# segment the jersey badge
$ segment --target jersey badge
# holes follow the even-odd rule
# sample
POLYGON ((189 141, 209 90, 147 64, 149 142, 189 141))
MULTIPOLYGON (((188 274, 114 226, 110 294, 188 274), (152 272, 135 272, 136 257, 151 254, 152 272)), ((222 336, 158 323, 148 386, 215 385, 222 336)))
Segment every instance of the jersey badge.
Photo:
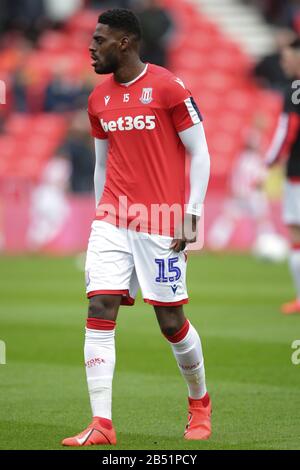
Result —
POLYGON ((142 95, 140 99, 140 101, 144 104, 148 104, 152 102, 153 100, 152 94, 153 90, 152 88, 143 88, 142 95))

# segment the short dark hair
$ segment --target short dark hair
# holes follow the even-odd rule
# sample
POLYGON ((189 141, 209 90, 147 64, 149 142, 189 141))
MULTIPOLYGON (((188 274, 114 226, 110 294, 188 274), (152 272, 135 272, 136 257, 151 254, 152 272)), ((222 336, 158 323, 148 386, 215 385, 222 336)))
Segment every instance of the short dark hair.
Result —
POLYGON ((99 16, 98 21, 99 23, 108 25, 110 27, 117 30, 121 30, 127 33, 134 35, 136 40, 140 41, 142 37, 142 32, 140 22, 136 15, 130 10, 126 9, 111 9, 104 12, 99 16))

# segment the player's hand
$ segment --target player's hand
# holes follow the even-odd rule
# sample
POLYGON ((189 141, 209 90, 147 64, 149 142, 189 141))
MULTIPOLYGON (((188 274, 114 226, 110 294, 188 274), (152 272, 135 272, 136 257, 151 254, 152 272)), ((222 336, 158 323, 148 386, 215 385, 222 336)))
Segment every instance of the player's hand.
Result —
POLYGON ((180 235, 174 238, 171 243, 170 248, 177 252, 183 251, 188 243, 195 243, 197 236, 197 228, 198 222, 200 218, 195 215, 186 214, 183 225, 180 231, 180 235))

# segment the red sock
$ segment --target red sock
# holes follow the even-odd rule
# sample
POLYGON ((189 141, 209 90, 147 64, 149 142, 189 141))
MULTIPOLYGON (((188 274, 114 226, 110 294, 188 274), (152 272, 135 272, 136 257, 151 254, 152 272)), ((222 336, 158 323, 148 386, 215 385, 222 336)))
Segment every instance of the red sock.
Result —
POLYGON ((100 425, 106 429, 110 430, 111 428, 112 430, 112 421, 108 419, 99 417, 94 417, 94 419, 97 419, 100 425))
POLYGON ((208 393, 206 393, 202 398, 198 399, 193 399, 189 397, 189 404, 192 405, 196 405, 200 403, 201 403, 203 407, 207 407, 210 401, 210 398, 208 393))

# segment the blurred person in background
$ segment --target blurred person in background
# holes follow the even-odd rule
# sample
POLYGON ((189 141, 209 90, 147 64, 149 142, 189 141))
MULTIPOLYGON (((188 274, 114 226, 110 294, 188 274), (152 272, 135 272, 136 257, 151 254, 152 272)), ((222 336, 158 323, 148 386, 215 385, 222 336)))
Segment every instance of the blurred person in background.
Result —
POLYGON ((116 8, 130 8, 132 5, 132 1, 134 0, 89 0, 88 6, 94 8, 105 10, 105 9, 116 8))
POLYGON ((253 4, 259 9, 260 9, 266 21, 272 24, 279 26, 287 26, 287 10, 289 3, 293 0, 240 0, 244 3, 249 4, 253 4))
POLYGON ((14 30, 21 31, 28 38, 33 41, 35 41, 43 30, 46 23, 46 13, 44 0, 0 0, 0 16, 1 28, 3 31, 14 30))
POLYGON ((166 9, 161 6, 159 0, 142 0, 134 3, 133 4, 135 11, 140 20, 143 32, 143 39, 141 47, 141 57, 144 62, 148 62, 163 66, 167 66, 167 51, 169 42, 174 31, 174 25, 172 19, 166 9))
POLYGON ((51 81, 48 83, 45 94, 45 99, 44 110, 47 112, 65 112, 78 110, 85 106, 89 95, 91 91, 90 86, 87 82, 81 79, 81 77, 74 75, 68 73, 67 65, 61 64, 57 68, 51 81))
POLYGON ((296 88, 290 83, 286 90, 282 112, 278 122, 277 128, 266 156, 266 163, 270 167, 281 161, 285 162, 286 166, 286 178, 284 191, 283 210, 283 219, 289 231, 291 246, 289 259, 291 272, 294 282, 296 290, 296 299, 282 306, 282 313, 289 314, 300 313, 300 128, 299 124, 300 110, 299 90, 300 68, 300 39, 298 38, 282 50, 282 66, 286 74, 291 81, 298 79, 298 94, 296 88))
POLYGON ((31 41, 23 36, 20 32, 13 32, 1 38, 0 47, 1 59, 1 70, 6 72, 7 94, 7 100, 5 108, 6 114, 12 111, 23 112, 31 112, 31 107, 29 101, 29 97, 28 92, 34 76, 28 67, 28 62, 33 49, 33 45, 31 41))
POLYGON ((30 106, 28 98, 28 89, 29 85, 26 70, 22 67, 18 67, 15 71, 12 78, 11 88, 12 92, 13 106, 14 111, 22 113, 26 113, 30 112, 30 106))
POLYGON ((254 75, 261 86, 268 87, 282 92, 284 88, 288 85, 289 81, 281 65, 281 54, 284 48, 296 38, 295 32, 286 28, 280 28, 275 33, 275 44, 276 48, 275 52, 264 57, 257 63, 254 69, 254 75))
POLYGON ((281 27, 285 27, 294 29, 299 35, 300 31, 300 0, 242 0, 243 2, 248 4, 250 3, 254 4, 257 8, 261 10, 264 17, 267 22, 273 25, 281 27))
POLYGON ((262 185, 265 180, 266 171, 261 151, 261 142, 262 132, 265 126, 260 117, 257 117, 253 127, 250 132, 247 138, 245 148, 237 160, 232 171, 230 183, 231 196, 225 202, 223 209, 221 213, 214 222, 208 233, 208 244, 210 248, 217 251, 226 249, 238 224, 243 218, 247 217, 251 219, 255 228, 255 234, 256 238, 254 245, 260 236, 266 233, 274 233, 275 231, 271 218, 268 198, 262 185))
POLYGON ((69 214, 69 204, 67 196, 67 192, 69 187, 70 173, 70 164, 67 158, 62 155, 57 155, 48 162, 41 176, 40 182, 33 190, 31 196, 29 223, 27 235, 27 246, 30 251, 36 252, 47 248, 55 239, 60 233, 64 225, 69 214))
POLYGON ((65 23, 74 13, 83 7, 84 3, 84 0, 41 0, 41 3, 44 3, 45 13, 48 19, 54 27, 59 27, 65 23))
POLYGON ((74 117, 71 126, 70 131, 65 142, 59 151, 59 155, 63 155, 67 158, 71 165, 70 186, 70 190, 75 193, 81 194, 93 192, 94 190, 94 170, 95 166, 94 147, 90 135, 89 123, 85 112, 78 112, 74 117))
POLYGON ((268 22, 279 25, 284 25, 286 18, 286 8, 290 0, 255 0, 255 4, 260 8, 261 8, 265 17, 268 22))

